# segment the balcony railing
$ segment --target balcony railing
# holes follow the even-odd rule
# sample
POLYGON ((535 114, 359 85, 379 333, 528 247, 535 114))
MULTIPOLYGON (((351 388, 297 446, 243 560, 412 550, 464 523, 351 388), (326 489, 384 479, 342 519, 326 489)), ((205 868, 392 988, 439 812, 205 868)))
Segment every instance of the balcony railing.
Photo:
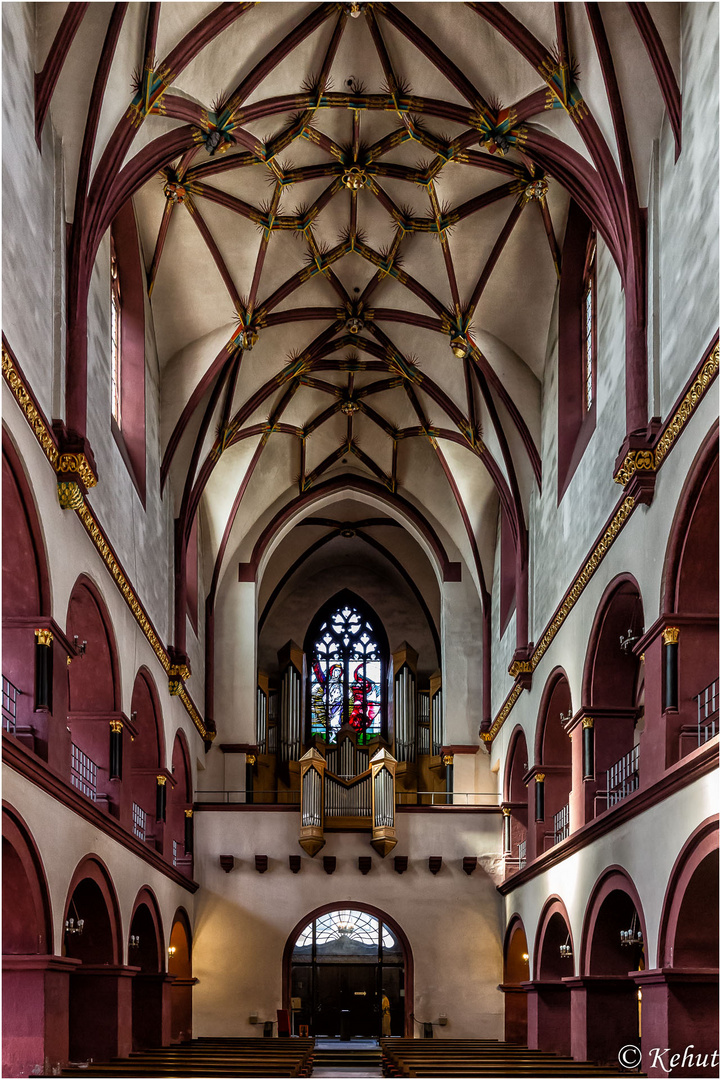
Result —
POLYGON ((15 733, 16 727, 17 698, 21 692, 3 674, 2 679, 2 725, 4 729, 11 733, 15 733))
POLYGON ((73 743, 71 747, 71 783, 90 799, 95 801, 97 793, 97 765, 73 743))
MULTIPOLYGON (((700 746, 719 733, 719 712, 718 677, 696 696, 697 710, 698 746, 700 746)), ((4 705, 4 688, 3 690, 3 707, 4 705)))
POLYGON ((523 868, 526 864, 526 848, 527 842, 523 841, 518 843, 518 865, 519 869, 523 868))
POLYGON ((607 782, 605 795, 607 807, 615 805, 639 788, 639 746, 635 746, 632 750, 608 769, 606 774, 607 782))
POLYGON ((147 816, 146 812, 136 803, 133 803, 132 810, 133 831, 134 835, 142 841, 146 840, 147 816))
POLYGON ((569 806, 567 803, 559 812, 554 815, 553 822, 554 838, 553 843, 557 844, 569 836, 569 806))

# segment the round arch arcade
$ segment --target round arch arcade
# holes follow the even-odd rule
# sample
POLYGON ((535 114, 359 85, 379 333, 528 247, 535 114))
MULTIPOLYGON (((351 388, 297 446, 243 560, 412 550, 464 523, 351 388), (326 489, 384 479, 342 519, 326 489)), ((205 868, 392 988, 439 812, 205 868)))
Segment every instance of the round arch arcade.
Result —
POLYGON ((294 927, 287 940, 283 956, 283 1006, 291 1012, 292 1033, 297 1035, 304 1026, 313 1037, 376 1038, 384 1034, 408 1037, 413 1036, 413 959, 410 944, 403 930, 391 916, 370 904, 349 901, 345 904, 326 904, 307 914, 294 927))

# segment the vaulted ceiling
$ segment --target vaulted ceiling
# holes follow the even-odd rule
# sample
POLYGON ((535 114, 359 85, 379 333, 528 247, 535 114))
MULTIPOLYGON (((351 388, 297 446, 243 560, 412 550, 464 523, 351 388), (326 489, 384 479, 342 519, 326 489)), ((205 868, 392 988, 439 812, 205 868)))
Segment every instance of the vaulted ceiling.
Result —
POLYGON ((678 137, 677 4, 430 3, 38 4, 38 126, 50 110, 65 151, 67 212, 73 223, 69 273, 80 297, 103 235, 121 204, 133 197, 145 268, 161 377, 163 484, 170 486, 185 537, 200 507, 215 589, 227 567, 250 558, 261 531, 289 504, 313 506, 310 495, 321 486, 382 492, 390 511, 412 507, 460 551, 487 606, 500 503, 517 545, 524 546, 529 497, 543 483, 540 458, 541 391, 570 194, 594 221, 627 287, 638 246, 652 144, 666 108, 678 137))

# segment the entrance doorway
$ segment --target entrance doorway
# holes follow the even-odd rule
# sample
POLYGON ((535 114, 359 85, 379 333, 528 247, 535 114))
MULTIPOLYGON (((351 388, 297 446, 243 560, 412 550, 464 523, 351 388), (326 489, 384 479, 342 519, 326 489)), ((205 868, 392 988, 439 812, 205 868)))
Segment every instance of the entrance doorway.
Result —
POLYGON ((298 1034, 305 1025, 310 1035, 319 1038, 336 1038, 340 1040, 377 1038, 385 1034, 403 1036, 406 1032, 407 948, 397 927, 389 925, 382 915, 355 908, 328 910, 311 918, 290 939, 289 994, 293 1033, 298 1034))

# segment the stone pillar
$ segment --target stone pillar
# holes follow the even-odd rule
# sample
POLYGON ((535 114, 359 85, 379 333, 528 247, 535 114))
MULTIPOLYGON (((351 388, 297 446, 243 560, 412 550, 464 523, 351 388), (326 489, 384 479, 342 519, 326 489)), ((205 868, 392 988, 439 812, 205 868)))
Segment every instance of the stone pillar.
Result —
POLYGON ((573 976, 562 980, 569 992, 571 1001, 571 1053, 574 1059, 597 1061, 606 1064, 618 1066, 618 1054, 622 1047, 629 1045, 640 1045, 638 1030, 638 1013, 635 983, 628 976, 608 977, 577 977, 573 976))
POLYGON ((176 977, 162 973, 141 971, 136 974, 132 982, 132 1038, 133 1050, 138 1050, 169 1045, 171 1038, 171 989, 176 977))
POLYGON ((72 1061, 99 1060, 128 1056, 132 1049, 132 981, 139 969, 134 967, 117 965, 93 965, 83 964, 72 973, 70 981, 69 1036, 69 1054, 72 1061))
POLYGON ((80 964, 80 960, 50 955, 3 955, 3 1076, 52 1075, 69 1060, 69 993, 70 975, 80 964))
POLYGON ((718 1051, 719 1030, 718 1011, 718 972, 711 970, 675 970, 670 967, 628 973, 642 994, 641 1009, 641 1047, 643 1055, 641 1070, 650 1077, 672 1076, 701 1077, 717 1077, 719 1072, 719 1056, 713 1057, 714 1051, 718 1051), (671 1069, 670 1058, 672 1053, 681 1054, 681 1061, 671 1069), (669 1048, 669 1053, 662 1056, 653 1053, 655 1048, 669 1048), (687 1050, 685 1064, 682 1057, 687 1050))
POLYGON ((536 981, 520 984, 527 994, 528 1048, 549 1051, 564 1056, 569 1056, 571 1051, 570 996, 569 990, 564 981, 536 981))

